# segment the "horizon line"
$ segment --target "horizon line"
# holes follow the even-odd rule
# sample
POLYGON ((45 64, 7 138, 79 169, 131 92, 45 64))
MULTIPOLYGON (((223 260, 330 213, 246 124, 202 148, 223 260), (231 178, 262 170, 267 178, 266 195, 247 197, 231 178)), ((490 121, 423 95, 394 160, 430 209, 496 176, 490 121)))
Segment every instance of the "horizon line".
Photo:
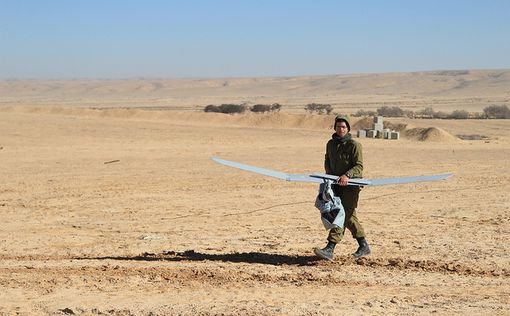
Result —
POLYGON ((312 74, 290 75, 260 76, 220 76, 216 77, 208 76, 199 77, 195 76, 185 77, 187 76, 179 77, 145 76, 115 77, 48 77, 44 78, 24 77, 12 77, 0 78, 0 81, 21 81, 25 80, 32 81, 70 81, 87 80, 110 81, 146 80, 213 80, 236 79, 252 79, 275 78, 288 78, 311 77, 326 77, 345 76, 368 75, 401 74, 412 74, 429 73, 445 71, 451 72, 480 71, 510 71, 510 68, 478 68, 450 69, 443 68, 439 69, 420 70, 410 71, 398 71, 376 72, 339 73, 325 74, 312 74))

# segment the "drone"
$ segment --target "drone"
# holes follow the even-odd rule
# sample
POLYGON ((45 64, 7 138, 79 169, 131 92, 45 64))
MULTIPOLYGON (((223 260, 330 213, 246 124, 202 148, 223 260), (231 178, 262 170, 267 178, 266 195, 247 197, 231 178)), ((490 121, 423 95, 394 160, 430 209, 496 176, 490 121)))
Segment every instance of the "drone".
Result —
MULTIPOLYGON (((257 167, 227 160, 216 157, 212 157, 211 159, 216 162, 223 165, 275 178, 288 181, 297 182, 322 183, 329 181, 337 182, 340 177, 333 175, 320 173, 304 174, 299 174, 287 173, 264 168, 257 167)), ((423 176, 400 177, 394 178, 368 179, 361 179, 355 178, 349 179, 347 185, 356 186, 372 186, 391 185, 412 183, 444 180, 454 175, 451 173, 444 173, 435 175, 423 176)))

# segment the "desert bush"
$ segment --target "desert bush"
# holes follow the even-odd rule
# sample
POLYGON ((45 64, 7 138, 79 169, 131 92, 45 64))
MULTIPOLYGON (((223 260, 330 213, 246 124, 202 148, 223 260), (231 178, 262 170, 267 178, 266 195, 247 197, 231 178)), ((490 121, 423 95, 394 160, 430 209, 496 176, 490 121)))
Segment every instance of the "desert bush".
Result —
POLYGON ((377 109, 377 114, 381 116, 390 117, 403 117, 405 113, 404 112, 400 107, 390 107, 384 106, 382 107, 377 109))
POLYGON ((487 118, 492 119, 510 119, 510 109, 505 105, 499 105, 501 106, 495 105, 491 105, 491 106, 484 108, 483 112, 484 112, 487 118))
POLYGON ((261 113, 269 112, 271 110, 271 106, 270 105, 262 104, 256 104, 250 108, 252 112, 261 113))
POLYGON ((246 107, 245 105, 233 104, 222 104, 219 106, 221 114, 222 113, 228 114, 237 113, 243 113, 246 111, 246 107))
POLYGON ((246 107, 245 105, 231 104, 221 104, 220 106, 210 105, 206 106, 204 109, 205 112, 215 112, 227 114, 240 113, 242 113, 246 111, 246 107))
POLYGON ((416 113, 417 117, 426 119, 430 119, 434 118, 439 119, 468 119, 470 116, 469 112, 468 112, 464 110, 456 110, 449 114, 445 112, 439 111, 434 111, 432 107, 428 107, 416 113))
POLYGON ((471 118, 474 119, 486 119, 487 117, 485 113, 481 112, 474 112, 473 114, 472 112, 471 118))
POLYGON ((270 111, 273 112, 279 112, 281 110, 282 106, 282 105, 278 103, 275 103, 271 105, 271 107, 270 111))
POLYGON ((435 112, 434 111, 433 118, 441 119, 445 119, 449 118, 449 114, 445 112, 439 111, 435 112))
POLYGON ((435 112, 432 107, 428 107, 422 110, 417 112, 417 115, 421 117, 422 118, 433 118, 435 114, 435 112))
POLYGON ((318 112, 316 113, 321 114, 327 113, 325 114, 330 114, 333 109, 331 105, 329 104, 324 104, 310 103, 305 106, 305 110, 310 113, 318 112))
POLYGON ((469 117, 469 112, 468 112, 464 110, 454 110, 448 117, 448 118, 453 119, 468 119, 469 117))
POLYGON ((204 108, 204 112, 220 112, 220 110, 218 106, 214 105, 208 105, 204 108))
POLYGON ((415 118, 415 112, 411 110, 404 110, 404 116, 408 117, 409 118, 415 118))
POLYGON ((253 112, 259 113, 272 112, 278 112, 280 111, 282 106, 280 104, 276 103, 275 103, 271 105, 261 104, 257 104, 253 106, 252 106, 250 110, 253 112))
POLYGON ((377 112, 376 111, 372 111, 368 110, 367 111, 363 110, 359 110, 354 114, 352 115, 355 117, 361 117, 376 116, 377 112))

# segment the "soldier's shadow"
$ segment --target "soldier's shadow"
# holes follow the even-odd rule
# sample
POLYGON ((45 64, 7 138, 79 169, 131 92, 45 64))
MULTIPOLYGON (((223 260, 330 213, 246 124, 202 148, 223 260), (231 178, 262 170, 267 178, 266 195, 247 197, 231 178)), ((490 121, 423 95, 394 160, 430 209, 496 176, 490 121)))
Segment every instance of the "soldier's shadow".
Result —
POLYGON ((146 253, 136 256, 116 256, 94 257, 73 258, 75 259, 92 260, 90 259, 101 260, 114 260, 137 261, 216 261, 240 263, 255 263, 273 265, 294 265, 301 266, 312 265, 318 262, 320 260, 314 256, 283 255, 257 252, 239 253, 211 254, 196 252, 192 250, 182 252, 166 251, 160 254, 146 253))

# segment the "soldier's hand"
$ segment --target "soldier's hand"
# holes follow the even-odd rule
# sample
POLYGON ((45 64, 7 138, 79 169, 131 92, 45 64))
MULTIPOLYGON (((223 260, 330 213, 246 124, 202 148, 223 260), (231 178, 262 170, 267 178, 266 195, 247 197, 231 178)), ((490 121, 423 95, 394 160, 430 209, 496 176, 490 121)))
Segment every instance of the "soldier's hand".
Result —
POLYGON ((338 180, 339 185, 342 186, 347 186, 349 178, 345 175, 342 175, 338 180))

